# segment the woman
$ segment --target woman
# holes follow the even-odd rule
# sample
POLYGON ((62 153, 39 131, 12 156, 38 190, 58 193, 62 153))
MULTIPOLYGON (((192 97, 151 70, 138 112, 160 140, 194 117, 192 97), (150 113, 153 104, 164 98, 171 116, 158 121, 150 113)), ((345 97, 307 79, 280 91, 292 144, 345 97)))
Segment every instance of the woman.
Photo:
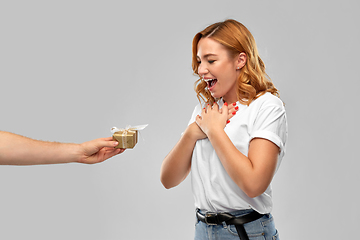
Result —
POLYGON ((175 187, 185 179, 191 170, 193 194, 195 202, 197 221, 195 231, 195 239, 246 239, 261 236, 266 239, 276 239, 278 235, 271 213, 272 207, 272 192, 270 183, 284 155, 287 136, 287 125, 285 109, 277 91, 265 72, 265 65, 259 56, 254 38, 245 26, 234 20, 227 20, 212 25, 195 35, 193 42, 193 53, 192 66, 194 71, 200 78, 196 83, 195 90, 200 103, 204 100, 204 104, 196 106, 188 126, 179 141, 163 161, 161 172, 161 180, 165 188, 175 187), (234 107, 237 112, 230 110, 233 114, 229 114, 229 106, 234 107))

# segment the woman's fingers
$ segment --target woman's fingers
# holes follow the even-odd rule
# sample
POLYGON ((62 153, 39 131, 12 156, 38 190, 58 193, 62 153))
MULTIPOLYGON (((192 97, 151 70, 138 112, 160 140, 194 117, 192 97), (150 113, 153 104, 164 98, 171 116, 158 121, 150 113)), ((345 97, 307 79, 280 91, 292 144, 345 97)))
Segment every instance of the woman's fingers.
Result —
POLYGON ((215 102, 214 101, 213 105, 207 104, 206 107, 203 108, 202 112, 202 116, 203 116, 213 110, 215 110, 222 114, 223 112, 227 112, 227 123, 229 123, 231 118, 236 115, 236 114, 239 109, 236 102, 233 103, 229 105, 226 101, 221 109, 219 109, 219 105, 215 102))
POLYGON ((239 108, 236 103, 236 102, 233 103, 228 106, 228 119, 227 123, 229 123, 231 118, 236 115, 236 114, 239 109, 239 108))

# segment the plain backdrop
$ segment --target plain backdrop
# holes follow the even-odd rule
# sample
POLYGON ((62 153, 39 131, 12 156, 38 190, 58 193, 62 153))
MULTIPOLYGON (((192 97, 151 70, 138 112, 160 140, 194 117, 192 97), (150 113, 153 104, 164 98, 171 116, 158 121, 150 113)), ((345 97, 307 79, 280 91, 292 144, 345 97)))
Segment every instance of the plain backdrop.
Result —
POLYGON ((267 67, 267 73, 272 79, 286 105, 289 128, 289 141, 283 163, 273 181, 274 199, 273 213, 281 239, 350 239, 357 235, 359 210, 359 163, 358 150, 359 121, 358 92, 359 86, 360 22, 358 1, 284 1, 231 1, 227 0, 185 1, 122 1, 94 0, 30 1, 19 0, 0 2, 0 129, 42 140, 79 143, 101 137, 111 136, 110 128, 149 124, 142 132, 137 146, 105 162, 95 165, 67 164, 44 166, 0 166, 0 239, 12 240, 23 239, 51 240, 74 239, 101 240, 129 239, 180 240, 193 238, 195 218, 190 176, 177 187, 167 191, 160 183, 159 176, 162 160, 176 143, 184 130, 198 101, 193 90, 196 79, 191 70, 191 44, 193 36, 210 24, 230 18, 240 21, 251 31, 257 42, 260 54, 267 67))

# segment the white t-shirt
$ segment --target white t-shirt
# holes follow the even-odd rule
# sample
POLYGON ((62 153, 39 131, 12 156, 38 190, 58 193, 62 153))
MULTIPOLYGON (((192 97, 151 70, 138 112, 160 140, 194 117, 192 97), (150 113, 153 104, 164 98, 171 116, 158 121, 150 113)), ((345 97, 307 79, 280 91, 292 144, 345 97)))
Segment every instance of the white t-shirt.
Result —
MULTIPOLYGON (((248 197, 237 185, 231 178, 225 170, 208 138, 197 141, 193 151, 191 168, 192 188, 195 201, 195 207, 205 211, 220 212, 228 212, 252 208, 260 213, 270 213, 272 209, 272 190, 270 185, 264 193, 257 197, 253 198, 248 197)), ((285 146, 287 138, 287 123, 285 109, 282 101, 277 97, 270 93, 266 93, 255 100, 248 106, 237 103, 239 109, 226 126, 224 130, 236 148, 245 155, 248 156, 248 149, 250 141, 254 138, 263 138, 271 141, 277 145, 280 149, 276 171, 277 170, 285 153, 285 146)), ((189 124, 193 123, 197 115, 201 115, 202 107, 199 103, 195 108, 189 124)), ((221 108, 224 102, 219 99, 218 103, 221 108)))

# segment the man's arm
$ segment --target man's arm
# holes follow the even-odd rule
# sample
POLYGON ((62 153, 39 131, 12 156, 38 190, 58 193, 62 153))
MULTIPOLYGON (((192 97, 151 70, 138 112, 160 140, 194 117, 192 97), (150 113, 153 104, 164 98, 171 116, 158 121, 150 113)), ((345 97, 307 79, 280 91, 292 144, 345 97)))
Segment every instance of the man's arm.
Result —
POLYGON ((114 148, 118 143, 110 138, 101 138, 79 144, 71 143, 64 143, 40 141, 7 132, 0 131, 0 165, 28 165, 45 164, 66 163, 75 162, 91 164, 101 162, 124 151, 124 149, 116 149, 114 148))

